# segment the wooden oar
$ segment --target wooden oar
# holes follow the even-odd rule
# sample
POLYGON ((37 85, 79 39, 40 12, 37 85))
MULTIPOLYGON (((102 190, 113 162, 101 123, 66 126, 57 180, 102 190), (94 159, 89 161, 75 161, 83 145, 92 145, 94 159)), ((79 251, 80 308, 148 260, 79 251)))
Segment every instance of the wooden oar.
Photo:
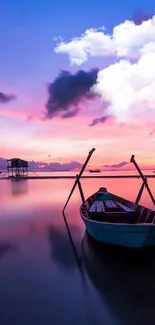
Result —
POLYGON ((83 165, 83 166, 79 174, 76 179, 72 189, 70 193, 66 203, 62 211, 63 213, 73 193, 75 188, 79 181, 82 175, 82 174, 84 171, 92 155, 95 150, 95 148, 93 148, 89 153, 87 158, 84 164, 83 165))
MULTIPOLYGON (((136 199, 135 202, 137 204, 138 204, 140 200, 144 189, 145 183, 143 182, 140 189, 136 199)), ((147 180, 145 177, 146 181, 147 181, 147 180)))
POLYGON ((130 161, 130 162, 134 164, 138 172, 142 179, 144 184, 145 184, 145 188, 146 187, 151 198, 154 205, 155 205, 155 200, 152 194, 147 182, 145 177, 144 176, 137 163, 136 162, 134 157, 136 156, 132 155, 130 161))

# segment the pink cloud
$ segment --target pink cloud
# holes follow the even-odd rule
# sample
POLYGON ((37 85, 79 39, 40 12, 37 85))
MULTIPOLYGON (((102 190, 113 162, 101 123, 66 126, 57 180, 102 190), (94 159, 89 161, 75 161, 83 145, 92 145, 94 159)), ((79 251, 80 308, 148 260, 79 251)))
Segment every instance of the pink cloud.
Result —
POLYGON ((1 141, 1 155, 7 158, 17 156, 29 160, 33 159, 38 161, 47 162, 51 159, 53 161, 57 161, 56 157, 61 157, 63 162, 67 162, 73 160, 83 163, 84 159, 91 148, 95 146, 96 150, 90 163, 95 166, 100 166, 111 163, 119 163, 124 160, 128 161, 132 153, 137 155, 138 159, 144 164, 153 164, 153 155, 152 153, 155 149, 154 137, 150 137, 149 134, 154 128, 154 124, 151 120, 151 111, 142 114, 141 117, 137 116, 129 123, 117 123, 114 118, 110 118, 105 123, 101 123, 91 128, 89 125, 92 120, 101 116, 102 107, 94 101, 90 105, 81 107, 80 114, 70 119, 62 119, 58 117, 51 120, 42 120, 44 109, 41 109, 39 105, 34 105, 32 109, 21 110, 18 108, 5 107, 0 110, 0 115, 6 118, 5 122, 1 123, 1 134, 5 137, 1 141), (50 153, 52 158, 47 158, 50 153))

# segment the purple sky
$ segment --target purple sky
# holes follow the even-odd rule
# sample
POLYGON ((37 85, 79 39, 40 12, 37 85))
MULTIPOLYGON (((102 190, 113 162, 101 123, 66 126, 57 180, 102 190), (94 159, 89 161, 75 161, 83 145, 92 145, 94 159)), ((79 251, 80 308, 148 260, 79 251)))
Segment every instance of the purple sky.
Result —
MULTIPOLYGON (((101 126, 89 127, 92 121, 101 117, 101 109, 96 114, 94 106, 89 105, 85 110, 85 103, 76 118, 63 120, 59 119, 44 121, 45 113, 45 105, 48 99, 48 86, 59 74, 61 70, 67 70, 75 74, 80 69, 76 65, 71 65, 67 55, 59 54, 54 51, 56 44, 54 38, 60 36, 68 43, 72 38, 78 37, 88 29, 106 26, 106 32, 110 34, 114 26, 118 25, 131 17, 138 9, 151 14, 155 12, 155 4, 153 0, 144 1, 136 0, 127 1, 121 0, 110 0, 106 2, 102 0, 85 1, 39 0, 7 0, 1 2, 0 17, 1 43, 0 58, 0 143, 1 151, 0 156, 7 158, 19 156, 24 159, 48 162, 49 153, 54 161, 58 161, 59 156, 63 158, 64 163, 73 160, 81 162, 93 145, 99 149, 94 165, 100 165, 106 163, 119 163, 124 160, 129 160, 130 149, 126 153, 120 143, 120 151, 125 153, 121 155, 110 151, 115 145, 116 137, 121 141, 124 128, 120 134, 120 127, 113 126, 116 132, 113 136, 113 144, 111 140, 111 130, 110 123, 105 127, 101 126), (109 142, 107 145, 101 142, 106 136, 109 142), (106 153, 106 161, 104 161, 103 146, 106 153), (13 95, 17 98, 9 97, 13 95)), ((80 68, 86 71, 96 68, 103 69, 115 61, 113 57, 90 57, 80 68)), ((147 128, 147 134, 152 131, 152 125, 147 128)), ((138 136, 135 132, 137 139, 137 146, 134 151, 138 151, 138 136)), ((152 163, 148 155, 147 159, 152 163)), ((128 137, 127 142, 131 142, 128 137)))

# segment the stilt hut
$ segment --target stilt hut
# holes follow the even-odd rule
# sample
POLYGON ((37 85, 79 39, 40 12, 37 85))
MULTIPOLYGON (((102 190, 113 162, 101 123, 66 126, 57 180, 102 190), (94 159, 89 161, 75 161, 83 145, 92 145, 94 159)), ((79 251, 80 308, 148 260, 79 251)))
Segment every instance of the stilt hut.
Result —
POLYGON ((14 177, 19 178, 23 177, 28 176, 28 162, 24 160, 17 158, 13 158, 8 160, 7 161, 7 167, 8 177, 14 177))

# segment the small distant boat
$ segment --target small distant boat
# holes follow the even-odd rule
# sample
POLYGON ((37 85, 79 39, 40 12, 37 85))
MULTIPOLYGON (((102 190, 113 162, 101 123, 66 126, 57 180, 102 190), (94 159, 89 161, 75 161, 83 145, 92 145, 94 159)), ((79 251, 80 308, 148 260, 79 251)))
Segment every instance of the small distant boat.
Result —
POLYGON ((97 173, 102 171, 99 169, 89 169, 89 172, 92 173, 97 173))
POLYGON ((61 169, 63 170, 59 169, 52 169, 49 171, 54 172, 69 172, 71 170, 67 169, 61 169))
POLYGON ((139 248, 151 246, 155 246, 155 211, 144 207, 108 192, 106 188, 101 188, 91 196, 81 205, 80 209, 80 213, 89 235, 97 241, 103 243, 127 247, 139 248))

